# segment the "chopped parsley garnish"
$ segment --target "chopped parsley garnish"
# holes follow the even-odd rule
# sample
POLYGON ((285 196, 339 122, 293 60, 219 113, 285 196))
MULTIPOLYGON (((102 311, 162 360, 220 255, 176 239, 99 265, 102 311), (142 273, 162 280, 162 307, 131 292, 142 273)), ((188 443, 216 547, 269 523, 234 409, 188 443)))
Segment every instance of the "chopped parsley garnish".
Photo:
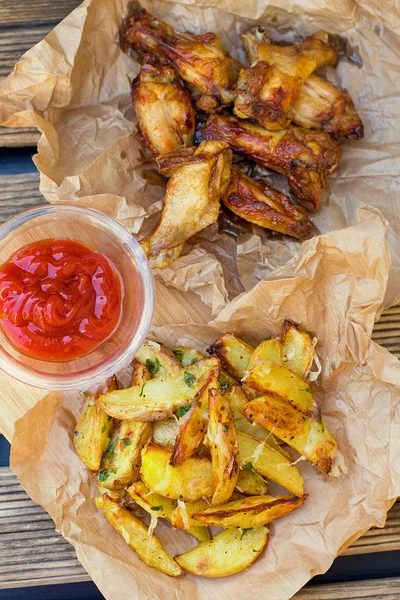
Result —
POLYGON ((240 541, 241 540, 242 540, 244 536, 247 532, 251 530, 251 528, 243 528, 241 531, 240 541))
POLYGON ((131 440, 128 438, 123 438, 123 444, 125 448, 131 445, 131 440))
POLYGON ((194 376, 190 373, 187 371, 185 371, 184 374, 184 380, 187 386, 192 388, 196 380, 194 376))
POLYGON ((158 505, 160 506, 155 506, 151 507, 151 510, 155 511, 159 511, 163 510, 163 505, 158 505))
POLYGON ((311 388, 307 388, 303 390, 304 392, 312 394, 310 393, 312 393, 310 389, 311 388))
POLYGON ((98 474, 98 480, 101 482, 106 481, 109 475, 106 470, 100 470, 98 474))
POLYGON ((230 382, 226 379, 222 381, 220 381, 220 389, 221 393, 224 393, 232 387, 230 382))
POLYGON ((180 349, 175 349, 174 348, 173 353, 180 362, 182 363, 184 356, 184 351, 180 349))
POLYGON ((114 452, 115 447, 119 440, 119 437, 117 437, 114 441, 110 442, 103 456, 103 459, 110 458, 114 452))
POLYGON ((189 405, 185 405, 178 408, 175 414, 179 418, 183 417, 191 408, 192 405, 190 403, 189 405))
POLYGON ((104 424, 101 430, 101 433, 105 433, 105 432, 107 428, 105 424, 104 424))
POLYGON ((192 365, 198 362, 198 358, 197 357, 193 357, 191 360, 191 363, 190 364, 192 365))
POLYGON ((147 359, 145 363, 146 368, 149 370, 152 375, 154 375, 158 373, 160 369, 160 362, 158 358, 157 357, 153 360, 151 359, 147 359))
POLYGON ((90 390, 86 389, 88 390, 83 390, 81 393, 81 394, 84 398, 88 398, 91 395, 90 390))
POLYGON ((251 461, 248 461, 244 466, 244 468, 248 470, 250 472, 255 475, 257 475, 257 472, 254 467, 251 461))
POLYGON ((139 396, 142 397, 143 395, 144 388, 146 384, 146 383, 147 382, 143 383, 139 396))

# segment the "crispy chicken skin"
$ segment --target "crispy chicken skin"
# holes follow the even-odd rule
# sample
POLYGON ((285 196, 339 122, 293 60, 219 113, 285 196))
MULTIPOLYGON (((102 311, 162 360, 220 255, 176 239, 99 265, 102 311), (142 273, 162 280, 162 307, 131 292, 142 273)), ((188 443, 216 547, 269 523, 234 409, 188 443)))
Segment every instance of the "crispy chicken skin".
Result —
POLYGON ((141 240, 140 244, 146 254, 155 265, 164 268, 180 255, 184 241, 217 220, 219 211, 221 194, 226 190, 231 174, 232 153, 227 143, 219 141, 207 141, 202 143, 196 148, 184 148, 171 154, 167 154, 160 157, 163 167, 162 172, 171 176, 167 184, 163 210, 160 220, 151 233, 141 240), (181 152, 181 160, 177 159, 181 152))
POLYGON ((292 120, 292 105, 298 99, 302 85, 315 69, 325 65, 335 65, 338 57, 336 51, 328 45, 328 33, 321 31, 306 39, 301 44, 288 46, 280 46, 272 44, 269 39, 264 36, 264 31, 258 27, 240 35, 247 54, 251 63, 251 67, 242 69, 237 84, 237 92, 234 104, 234 111, 237 117, 254 119, 258 123, 268 129, 273 130, 286 129, 292 120))
POLYGON ((313 211, 319 209, 321 194, 324 186, 325 176, 335 170, 341 155, 341 147, 329 134, 319 131, 313 131, 293 126, 281 131, 269 131, 257 125, 233 117, 217 115, 210 115, 205 126, 198 132, 197 139, 202 140, 222 140, 228 143, 233 150, 257 162, 262 165, 287 175, 290 187, 298 202, 308 210, 313 211))
POLYGON ((292 108, 294 123, 302 127, 310 129, 321 129, 328 132, 337 139, 345 138, 355 140, 363 138, 364 132, 363 124, 348 93, 338 88, 318 75, 313 74, 306 81, 301 89, 300 95, 292 108))
POLYGON ((301 239, 307 236, 312 231, 313 223, 308 219, 306 211, 301 207, 294 205, 288 196, 259 181, 255 181, 233 168, 231 178, 227 189, 222 198, 223 204, 235 214, 254 224, 301 239))
POLYGON ((198 100, 198 107, 207 111, 213 110, 220 104, 226 105, 232 103, 234 99, 234 88, 242 65, 224 50, 218 37, 212 33, 197 35, 175 32, 173 28, 164 22, 155 18, 144 10, 140 10, 135 16, 131 17, 129 25, 122 34, 122 44, 140 51, 153 52, 163 57, 173 66, 184 80, 198 90, 204 96, 198 100))
POLYGON ((178 80, 172 67, 164 60, 152 55, 146 55, 142 64, 139 75, 132 82, 132 99, 138 122, 141 136, 155 157, 159 155, 173 151, 183 145, 191 145, 193 141, 195 117, 189 94, 182 82, 178 80))

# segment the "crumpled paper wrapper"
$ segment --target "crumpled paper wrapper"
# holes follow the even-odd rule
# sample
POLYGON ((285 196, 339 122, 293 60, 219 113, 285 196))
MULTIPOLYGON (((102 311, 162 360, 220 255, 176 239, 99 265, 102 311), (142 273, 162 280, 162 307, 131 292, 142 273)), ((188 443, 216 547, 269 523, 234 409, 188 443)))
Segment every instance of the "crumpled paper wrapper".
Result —
MULTIPOLYGON (((244 572, 227 578, 212 580, 187 574, 174 580, 143 564, 96 509, 93 498, 97 493, 96 477, 87 471, 74 451, 73 432, 83 401, 78 395, 49 394, 16 423, 11 459, 12 468, 33 500, 43 505, 54 520, 58 531, 76 548, 77 556, 107 600, 118 600, 122 597, 143 599, 208 600, 260 597, 272 600, 287 600, 313 576, 327 570, 343 545, 366 528, 384 525, 388 508, 400 492, 400 362, 370 339, 376 315, 384 298, 390 266, 386 225, 377 210, 371 208, 359 210, 357 225, 305 241, 299 254, 286 265, 231 302, 216 319, 205 325, 167 325, 153 330, 154 337, 168 345, 183 344, 192 345, 202 350, 223 332, 233 332, 254 343, 280 333, 285 317, 297 321, 318 338, 317 350, 322 364, 322 372, 313 388, 329 428, 337 438, 348 466, 348 474, 339 479, 329 478, 304 461, 297 464, 304 477, 309 498, 302 508, 271 524, 270 541, 261 558, 244 572)), ((160 522, 156 531, 170 554, 180 553, 194 545, 190 538, 160 522)))
MULTIPOLYGON (((42 132, 35 161, 41 175, 40 190, 48 202, 72 201, 99 209, 115 217, 138 237, 149 230, 159 213, 165 185, 151 162, 144 162, 130 98, 130 84, 140 65, 120 50, 119 29, 128 12, 128 0, 86 0, 41 42, 24 55, 0 88, 0 124, 12 127, 37 126, 42 132)), ((355 224, 357 209, 369 204, 378 208, 389 223, 388 242, 393 260, 384 306, 390 306, 400 300, 400 182, 398 174, 400 155, 400 118, 398 112, 400 33, 399 7, 393 1, 359 0, 281 0, 245 2, 238 0, 182 0, 173 3, 162 0, 142 0, 141 5, 178 29, 198 33, 214 30, 230 53, 245 62, 238 35, 246 27, 263 24, 275 40, 297 41, 321 28, 344 37, 348 43, 346 54, 362 64, 362 68, 342 59, 337 69, 326 71, 329 78, 349 91, 365 124, 365 140, 344 143, 344 155, 336 172, 328 178, 320 212, 312 217, 316 233, 323 233, 355 224)), ((159 276, 168 284, 183 290, 194 290, 216 313, 231 299, 286 263, 302 247, 300 242, 253 226, 233 227, 234 236, 224 233, 232 228, 221 223, 204 230, 187 245, 185 255, 159 276)), ((267 177, 281 189, 287 190, 285 177, 273 173, 267 177)))

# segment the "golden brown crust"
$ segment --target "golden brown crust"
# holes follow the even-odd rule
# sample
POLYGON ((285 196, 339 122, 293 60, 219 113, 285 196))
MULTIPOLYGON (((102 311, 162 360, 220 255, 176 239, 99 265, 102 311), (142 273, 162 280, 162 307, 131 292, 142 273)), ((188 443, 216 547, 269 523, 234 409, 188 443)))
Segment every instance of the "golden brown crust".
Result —
POLYGON ((233 150, 255 161, 264 166, 286 174, 292 191, 298 202, 308 210, 313 211, 318 209, 326 175, 336 169, 342 151, 340 145, 332 139, 329 134, 319 131, 313 131, 293 126, 285 130, 277 132, 269 131, 261 127, 233 117, 217 115, 211 115, 203 129, 199 132, 198 137, 204 140, 223 140, 228 143, 233 150))
POLYGON ((313 225, 307 216, 306 212, 302 207, 294 205, 288 196, 274 189, 265 183, 255 181, 233 168, 231 178, 227 191, 222 197, 223 204, 238 216, 250 222, 269 229, 299 238, 304 238, 311 232, 313 225))

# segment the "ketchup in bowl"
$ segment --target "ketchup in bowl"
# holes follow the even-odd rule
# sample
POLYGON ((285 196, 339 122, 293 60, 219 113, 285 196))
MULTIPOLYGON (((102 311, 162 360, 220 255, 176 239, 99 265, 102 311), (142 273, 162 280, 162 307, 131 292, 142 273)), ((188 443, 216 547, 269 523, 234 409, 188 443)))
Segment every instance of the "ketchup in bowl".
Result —
POLYGON ((115 266, 108 258, 81 242, 69 239, 47 239, 32 243, 22 248, 0 267, 0 324, 10 343, 24 355, 47 361, 69 361, 87 354, 104 342, 114 331, 119 323, 122 307, 123 286, 121 278, 115 266))

